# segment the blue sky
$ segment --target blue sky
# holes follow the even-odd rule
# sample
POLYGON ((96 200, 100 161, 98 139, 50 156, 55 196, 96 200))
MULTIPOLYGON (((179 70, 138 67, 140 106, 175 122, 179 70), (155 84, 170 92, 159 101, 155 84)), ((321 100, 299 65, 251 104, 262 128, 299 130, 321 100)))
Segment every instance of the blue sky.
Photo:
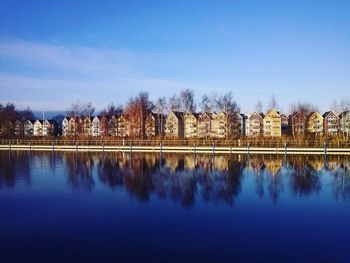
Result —
POLYGON ((111 102, 123 103, 131 96, 140 91, 148 91, 152 99, 161 96, 169 96, 184 88, 194 89, 198 101, 203 93, 232 91, 243 111, 251 111, 259 99, 266 104, 273 93, 283 110, 287 111, 290 104, 298 101, 315 103, 323 110, 327 110, 334 99, 350 98, 350 1, 155 1, 11 1, 1 0, 0 8, 0 102, 12 101, 20 107, 30 106, 36 110, 66 110, 73 101, 91 101, 99 109, 111 102))

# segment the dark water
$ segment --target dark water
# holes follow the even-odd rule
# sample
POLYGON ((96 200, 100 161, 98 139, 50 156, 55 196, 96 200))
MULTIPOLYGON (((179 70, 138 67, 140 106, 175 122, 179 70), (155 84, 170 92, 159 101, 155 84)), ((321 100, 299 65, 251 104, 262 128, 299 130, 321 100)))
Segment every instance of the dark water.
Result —
POLYGON ((91 154, 55 153, 0 152, 0 262, 91 262, 319 262, 350 262, 350 188, 349 157, 330 157, 325 160, 320 156, 295 157, 261 156, 257 157, 237 156, 197 156, 169 155, 160 160, 158 155, 136 154, 130 159, 130 155, 112 154, 91 154))

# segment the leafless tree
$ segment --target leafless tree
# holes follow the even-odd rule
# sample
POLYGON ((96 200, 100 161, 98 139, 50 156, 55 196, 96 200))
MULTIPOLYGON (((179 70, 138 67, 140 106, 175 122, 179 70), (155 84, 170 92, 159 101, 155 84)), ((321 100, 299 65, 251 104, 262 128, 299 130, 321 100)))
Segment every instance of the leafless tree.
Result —
POLYGON ((166 114, 167 108, 166 98, 164 97, 159 97, 156 101, 154 107, 154 109, 157 114, 158 121, 160 128, 160 134, 162 137, 163 133, 164 127, 164 122, 163 124, 164 118, 162 117, 166 114))
POLYGON ((148 113, 152 110, 153 106, 152 102, 149 99, 148 93, 146 92, 141 92, 135 97, 131 97, 128 102, 125 108, 125 112, 127 117, 129 121, 130 129, 130 136, 133 137, 143 138, 145 135, 145 121, 148 113))
POLYGON ((307 115, 312 112, 318 110, 318 107, 315 105, 311 103, 305 102, 302 103, 300 102, 296 103, 295 103, 290 106, 290 113, 300 112, 306 115, 307 115))
POLYGON ((221 112, 229 113, 238 112, 240 109, 236 101, 234 100, 232 92, 231 91, 227 93, 220 96, 216 99, 216 107, 218 111, 223 111, 221 112))
POLYGON ((79 102, 73 103, 72 103, 70 108, 68 109, 67 114, 71 117, 90 116, 92 116, 95 110, 91 102, 83 103, 79 102))
POLYGON ((261 113, 263 110, 263 105, 261 101, 259 99, 258 101, 254 106, 254 110, 257 112, 261 113))
POLYGON ((123 113, 123 109, 122 105, 119 105, 115 106, 114 103, 110 103, 107 107, 107 108, 102 110, 100 113, 102 115, 108 116, 110 119, 113 116, 119 116, 123 113))
POLYGON ((350 110, 350 100, 348 99, 341 99, 339 102, 335 100, 333 102, 331 106, 331 110, 336 112, 339 113, 343 112, 344 111, 350 110))
POLYGON ((204 94, 201 99, 200 106, 202 111, 210 113, 215 110, 216 104, 217 95, 216 93, 212 93, 211 96, 204 94))
POLYGON ((277 101, 274 95, 272 95, 269 102, 268 107, 267 111, 268 110, 269 110, 273 109, 278 110, 279 106, 277 101))
POLYGON ((182 111, 183 111, 186 113, 194 112, 195 110, 194 96, 194 92, 193 91, 189 89, 185 89, 180 92, 180 103, 182 111))
POLYGON ((169 111, 180 111, 181 109, 181 101, 179 97, 175 94, 173 96, 169 97, 168 102, 168 107, 169 111))

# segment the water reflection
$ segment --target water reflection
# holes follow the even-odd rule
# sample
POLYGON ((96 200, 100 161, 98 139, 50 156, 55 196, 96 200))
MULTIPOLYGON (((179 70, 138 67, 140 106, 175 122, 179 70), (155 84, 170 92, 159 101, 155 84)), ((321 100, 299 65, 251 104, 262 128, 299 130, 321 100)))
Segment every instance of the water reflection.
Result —
POLYGON ((322 192, 325 185, 330 181, 332 197, 341 200, 350 200, 350 188, 349 157, 329 156, 326 163, 322 156, 290 156, 286 159, 282 156, 254 156, 248 157, 244 155, 220 156, 202 155, 163 155, 161 160, 158 155, 146 154, 125 154, 107 153, 103 155, 95 153, 45 153, 11 152, 1 151, 0 156, 0 189, 13 188, 20 182, 24 185, 30 185, 32 177, 36 176, 40 171, 45 171, 48 177, 52 172, 66 178, 69 189, 73 190, 93 192, 97 185, 114 190, 121 189, 126 191, 130 197, 142 201, 148 201, 153 197, 161 199, 167 199, 179 203, 184 207, 194 206, 198 201, 208 203, 221 203, 233 205, 242 192, 252 190, 259 199, 269 198, 273 202, 277 204, 282 194, 289 194, 301 198, 322 192))

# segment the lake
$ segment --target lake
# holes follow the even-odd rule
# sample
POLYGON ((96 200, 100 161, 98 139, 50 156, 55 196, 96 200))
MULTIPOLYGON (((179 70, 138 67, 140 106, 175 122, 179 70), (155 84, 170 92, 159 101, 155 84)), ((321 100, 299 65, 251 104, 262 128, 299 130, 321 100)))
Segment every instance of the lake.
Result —
POLYGON ((0 158, 0 262, 150 262, 350 262, 350 165, 350 156, 291 156, 285 156, 209 155, 156 155, 152 154, 88 153, 65 153, 13 152, 1 151, 0 158))

